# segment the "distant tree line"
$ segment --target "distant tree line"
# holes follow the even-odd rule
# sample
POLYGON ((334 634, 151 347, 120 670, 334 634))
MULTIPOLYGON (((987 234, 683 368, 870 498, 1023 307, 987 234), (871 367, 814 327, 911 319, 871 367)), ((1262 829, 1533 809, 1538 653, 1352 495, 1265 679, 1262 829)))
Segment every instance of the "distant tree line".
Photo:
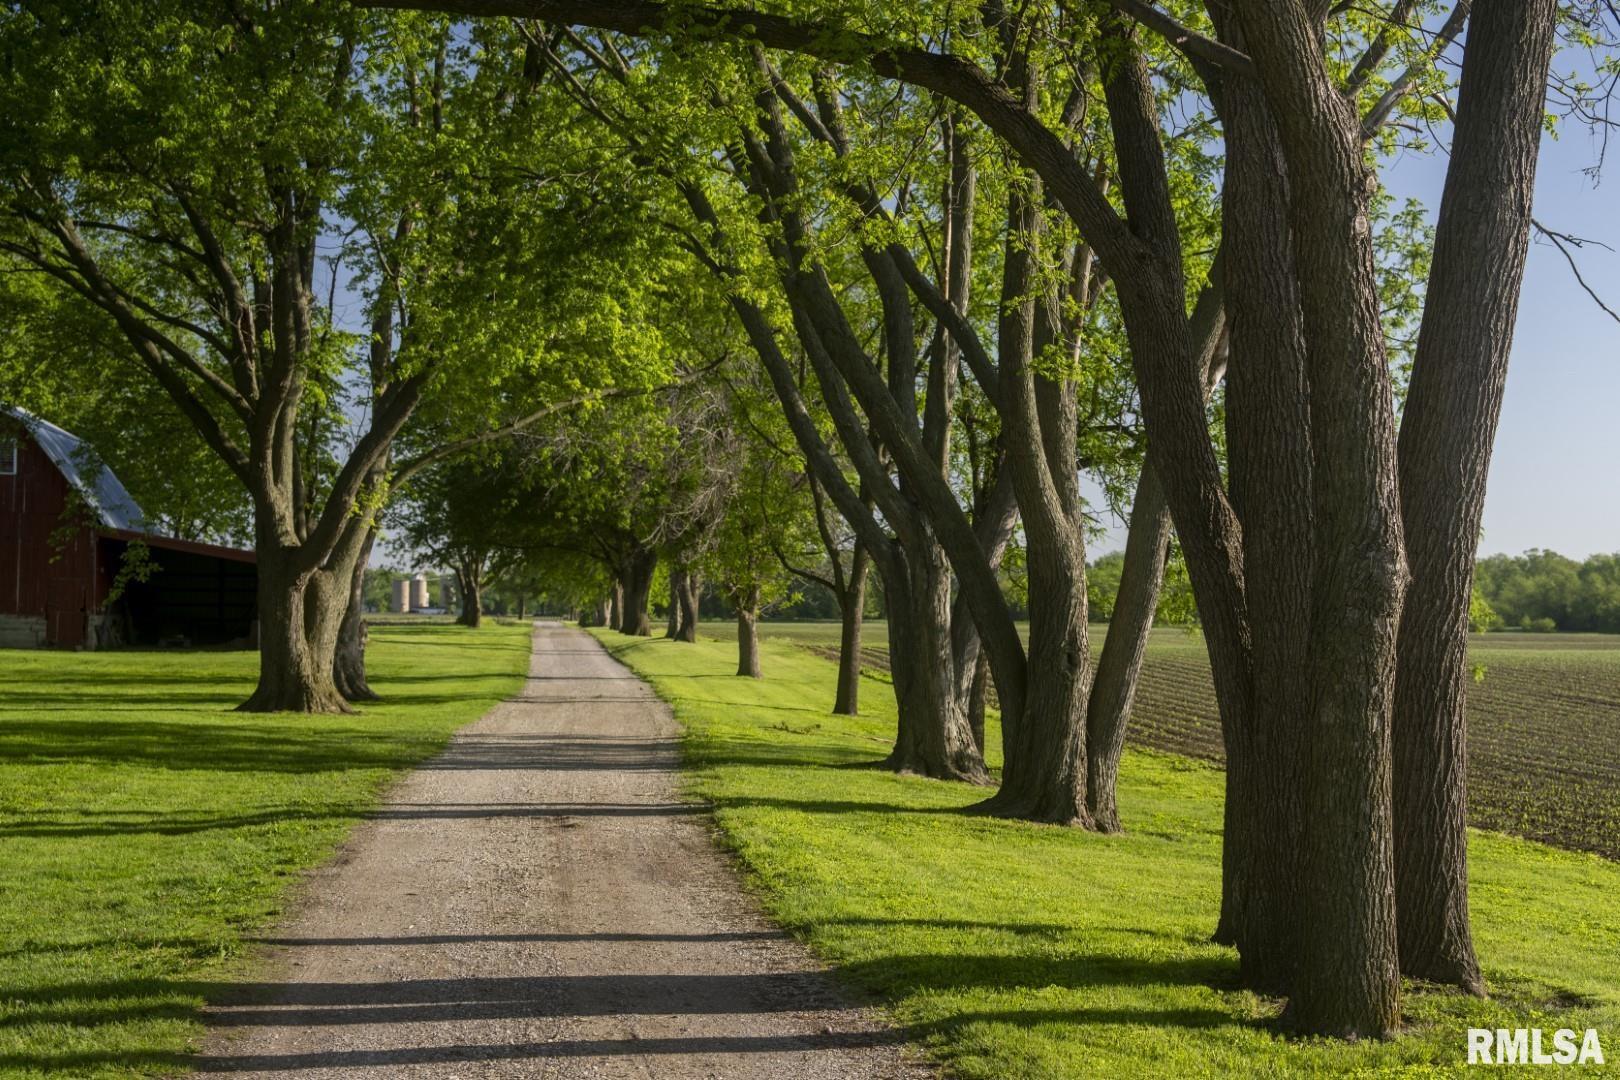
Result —
POLYGON ((1581 562, 1549 550, 1533 549, 1517 556, 1501 554, 1479 559, 1476 574, 1476 591, 1495 614, 1495 622, 1482 628, 1522 628, 1527 630, 1620 633, 1620 553, 1596 554, 1581 562))

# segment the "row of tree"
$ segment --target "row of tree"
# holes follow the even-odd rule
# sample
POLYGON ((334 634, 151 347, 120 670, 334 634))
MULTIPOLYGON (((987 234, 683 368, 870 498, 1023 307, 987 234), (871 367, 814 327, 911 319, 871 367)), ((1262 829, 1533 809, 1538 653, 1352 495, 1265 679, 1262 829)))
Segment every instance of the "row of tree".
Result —
POLYGON ((722 588, 747 627, 790 574, 822 580, 846 616, 839 706, 850 710, 868 576, 882 585, 899 720, 890 768, 991 786, 977 711, 992 683, 1001 712, 1004 768, 982 812, 1069 826, 1118 830, 1118 758, 1174 535, 1211 658, 1228 759, 1221 925, 1253 987, 1285 995, 1300 1031, 1359 1038, 1396 1029, 1402 974, 1483 990, 1468 923, 1462 705, 1473 555, 1522 274, 1550 61, 1561 25, 1595 43, 1607 12, 1535 0, 1167 3, 835 5, 804 0, 756 10, 657 0, 370 0, 485 19, 376 12, 329 0, 243 6, 116 0, 91 12, 23 5, 0 14, 0 144, 7 287, 66 349, 51 384, 101 385, 110 369, 193 431, 250 518, 260 566, 261 679, 247 708, 338 710, 365 694, 360 596, 379 515, 399 507, 475 594, 498 552, 524 551, 625 633, 651 634, 651 595, 664 561, 676 638, 694 634, 699 582, 722 588), (1090 641, 1085 471, 1131 510, 1102 649, 1090 641), (1379 161, 1444 128, 1451 160, 1433 234, 1379 191, 1379 161))
POLYGON ((1596 554, 1581 563, 1551 551, 1533 550, 1518 556, 1497 554, 1478 561, 1476 582, 1481 598, 1488 604, 1492 617, 1483 629, 1516 628, 1611 633, 1620 633, 1620 554, 1596 554))

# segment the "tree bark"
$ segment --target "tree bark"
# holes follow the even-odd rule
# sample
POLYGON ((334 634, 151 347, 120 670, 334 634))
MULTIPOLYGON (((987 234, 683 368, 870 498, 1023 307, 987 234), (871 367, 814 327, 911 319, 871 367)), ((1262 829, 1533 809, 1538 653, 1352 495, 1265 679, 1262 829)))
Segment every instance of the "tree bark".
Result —
POLYGON ((1439 216, 1424 314, 1400 434, 1400 492, 1412 581, 1400 627, 1393 730, 1396 897, 1401 970, 1405 975, 1485 992, 1469 926, 1467 863, 1465 725, 1469 601, 1490 457, 1504 390, 1528 243, 1544 96, 1557 16, 1555 0, 1475 0, 1469 20, 1453 144, 1439 216))
POLYGON ((850 572, 838 597, 841 610, 841 630, 837 685, 833 713, 839 715, 858 716, 862 663, 862 638, 867 579, 870 564, 863 547, 857 542, 852 553, 850 572))
POLYGON ((885 764, 897 771, 982 784, 990 780, 968 725, 963 701, 957 694, 949 626, 951 574, 943 551, 936 545, 917 545, 902 554, 906 577, 896 582, 885 578, 891 665, 899 716, 896 744, 885 764))
POLYGON ((967 695, 967 714, 969 727, 981 757, 986 753, 986 727, 988 696, 990 677, 988 656, 981 652, 977 652, 974 660, 972 681, 967 695))
POLYGON ((732 599, 737 613, 739 662, 737 675, 741 677, 762 678, 757 633, 761 590, 757 584, 744 588, 732 590, 732 599))
POLYGON ((456 572, 461 593, 459 614, 457 620, 458 624, 471 628, 478 628, 481 624, 482 611, 481 596, 482 574, 483 570, 482 559, 475 557, 466 557, 456 565, 456 572))
POLYGON ((375 538, 376 529, 368 529, 353 571, 347 605, 340 628, 334 661, 334 683, 346 701, 354 702, 379 700, 379 696, 369 685, 366 674, 365 651, 368 641, 368 632, 364 615, 364 578, 375 538))
POLYGON ((1009 199, 999 339, 999 409, 1004 417, 1002 441, 1024 528, 1029 578, 1029 642, 1023 670, 1024 696, 1021 702, 1001 693, 1003 766, 1000 790, 981 806, 985 812, 1043 822, 1091 826, 1086 795, 1087 771, 1086 709, 1092 682, 1088 633, 1084 545, 1077 521, 1078 500, 1074 432, 1065 419, 1062 399, 1065 388, 1033 372, 1036 351, 1053 335, 1050 317, 1029 298, 1036 280, 1035 254, 1040 236, 1038 185, 1014 194, 1009 199))
POLYGON ((637 547, 628 557, 624 569, 623 610, 621 632, 633 636, 651 637, 651 623, 649 607, 652 582, 657 562, 657 550, 649 547, 637 547))
POLYGON ((616 576, 613 582, 608 602, 608 625, 613 631, 623 632, 625 621, 625 588, 623 582, 616 576))
POLYGON ((696 643, 700 617, 700 604, 702 585, 702 577, 696 570, 686 569, 682 575, 682 587, 678 595, 679 617, 676 639, 681 642, 696 643))
POLYGON ((295 554, 278 549, 261 534, 258 550, 258 608, 260 631, 260 673, 256 690, 238 709, 245 712, 352 713, 333 680, 333 664, 339 627, 346 607, 351 580, 350 567, 301 573, 295 564, 295 554))
POLYGON ((1316 564, 1313 576, 1301 899, 1304 926, 1290 1007, 1293 1021, 1305 1033, 1347 1037, 1384 1037, 1399 1024, 1399 995, 1391 808, 1390 731, 1398 624, 1407 581, 1396 475, 1394 407, 1381 324, 1376 264, 1370 225, 1368 176, 1358 118, 1328 73, 1317 24, 1301 0, 1234 3, 1277 129, 1290 176, 1290 212, 1306 344, 1316 564))
MULTIPOLYGON (((985 556, 994 571, 999 571, 1018 522, 1017 500, 1003 459, 997 465, 998 472, 975 511, 973 527, 985 556)), ((965 701, 971 701, 972 686, 982 661, 987 664, 976 627, 964 598, 958 595, 952 607, 951 627, 959 696, 965 701)))
MULTIPOLYGON (((1300 856, 1303 826, 1303 750, 1314 556, 1310 425, 1302 311, 1290 222, 1288 169, 1262 88, 1251 78, 1228 78, 1219 97, 1227 148, 1221 268, 1230 340, 1226 419, 1231 501, 1243 525, 1243 564, 1256 570, 1245 583, 1253 647, 1253 696, 1250 708, 1222 724, 1227 756, 1222 909, 1217 938, 1238 948, 1246 985, 1277 995, 1290 990, 1298 956, 1300 856)), ((1217 25, 1227 43, 1243 48, 1244 39, 1233 18, 1217 14, 1217 25)))

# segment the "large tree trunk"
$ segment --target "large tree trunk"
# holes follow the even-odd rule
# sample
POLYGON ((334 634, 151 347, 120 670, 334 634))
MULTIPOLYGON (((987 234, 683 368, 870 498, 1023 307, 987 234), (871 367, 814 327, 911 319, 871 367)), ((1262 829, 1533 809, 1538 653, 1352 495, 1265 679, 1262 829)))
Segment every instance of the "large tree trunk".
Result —
POLYGON ((1033 821, 1091 826, 1086 797, 1087 767, 1086 709, 1092 681, 1088 633, 1084 543, 1076 519, 1078 500, 1072 401, 1065 386, 1034 374, 1033 358, 1057 333, 1050 308, 1027 299, 1036 276, 1034 265, 1041 220, 1036 192, 1009 198, 1009 239, 1006 250, 998 342, 1000 370, 998 409, 1003 417, 1002 441, 1024 528, 1029 578, 1029 637, 1021 701, 997 685, 1002 708, 1003 767, 1000 790, 981 806, 987 812, 1033 821))
POLYGON ((743 677, 762 678, 758 639, 758 625, 761 590, 757 584, 744 588, 732 590, 732 600, 736 611, 737 619, 739 665, 737 675, 743 677))
POLYGON ((466 558, 456 565, 456 572, 461 593, 460 610, 457 620, 458 624, 474 629, 481 625, 482 607, 481 603, 482 561, 475 558, 466 558))
POLYGON ((647 637, 652 635, 649 609, 651 588, 657 561, 657 550, 652 548, 638 548, 627 560, 624 577, 623 624, 620 629, 624 634, 647 637))
POLYGON ((353 571, 347 605, 340 628, 334 663, 334 683, 347 702, 379 700, 379 696, 369 686, 366 675, 365 656, 368 634, 364 613, 364 579, 375 538, 375 529, 368 529, 353 571))
POLYGON ((679 612, 676 640, 687 643, 696 643, 700 617, 700 604, 702 585, 702 576, 695 570, 688 569, 682 572, 682 586, 678 595, 679 612))
POLYGON ((260 672, 256 690, 238 710, 252 712, 347 713, 353 711, 335 686, 333 665, 338 633, 349 595, 350 567, 301 573, 293 564, 295 553, 274 548, 272 540, 261 535, 258 547, 258 597, 260 672))
POLYGON ((968 725, 963 702, 957 694, 949 626, 951 574, 939 545, 915 545, 900 556, 907 572, 905 581, 885 582, 892 673, 899 715, 896 744, 886 764, 897 771, 982 784, 990 780, 968 725))
MULTIPOLYGON (((1221 271, 1229 314, 1230 350, 1226 419, 1232 503, 1243 524, 1242 544, 1253 659, 1252 707, 1223 724, 1227 761, 1221 922, 1216 937, 1237 947, 1246 984, 1265 992, 1284 994, 1291 988, 1299 945, 1300 853, 1304 823, 1302 775, 1313 568, 1311 451, 1302 318, 1290 222, 1288 171, 1264 95, 1252 79, 1227 80, 1221 103, 1227 146, 1221 271)), ((1228 17, 1217 23, 1237 48, 1244 43, 1228 17)))
POLYGON ((841 630, 837 685, 833 713, 839 715, 858 716, 862 657, 862 637, 867 581, 870 563, 861 544, 857 542, 852 553, 850 572, 843 591, 837 596, 841 607, 841 630))
POLYGON ((625 588, 623 582, 616 576, 613 581, 608 603, 608 625, 613 631, 623 632, 625 621, 625 588))
POLYGON ((1398 1025, 1400 985, 1396 941, 1390 759, 1397 628, 1407 582, 1396 472, 1394 407, 1381 324, 1376 261, 1370 228, 1369 185, 1359 119, 1327 71, 1317 25, 1304 4, 1243 0, 1235 6, 1278 131, 1287 164, 1309 387, 1315 551, 1312 592, 1301 900, 1304 926, 1290 1007, 1294 1022, 1305 1033, 1347 1037, 1383 1037, 1398 1025))
POLYGON ((1412 581, 1401 623, 1393 732, 1396 889, 1401 972, 1483 994, 1484 988, 1468 922, 1465 702, 1469 602, 1490 457, 1504 389, 1528 242, 1544 94, 1557 16, 1555 0, 1475 0, 1469 23, 1453 141, 1419 340, 1400 435, 1400 490, 1412 581))
POLYGON ((1171 519, 1151 460, 1144 463, 1131 511, 1121 581, 1087 709, 1087 801, 1093 826, 1104 833, 1122 830, 1117 804, 1118 771, 1134 696, 1155 616, 1171 532, 1171 519))

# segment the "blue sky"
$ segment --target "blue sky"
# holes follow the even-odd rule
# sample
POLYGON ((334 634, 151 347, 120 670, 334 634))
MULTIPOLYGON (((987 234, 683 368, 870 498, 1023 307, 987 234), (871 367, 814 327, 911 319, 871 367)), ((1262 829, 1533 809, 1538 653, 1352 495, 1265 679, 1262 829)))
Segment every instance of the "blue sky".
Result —
MULTIPOLYGON (((1602 312, 1577 283, 1562 255, 1550 243, 1532 238, 1506 394, 1491 467, 1480 552, 1517 554, 1531 548, 1545 548, 1579 559, 1598 552, 1620 552, 1620 325, 1602 312)), ((1595 178, 1584 172, 1598 160, 1601 145, 1583 126, 1567 125, 1556 138, 1544 135, 1537 177, 1535 217, 1550 229, 1607 244, 1617 252, 1590 245, 1575 254, 1584 279, 1610 307, 1620 312, 1620 173, 1595 178)), ((1443 153, 1408 153, 1390 161, 1382 174, 1387 187, 1399 198, 1418 197, 1433 214, 1438 210, 1447 161, 1443 153)), ((1105 518, 1109 533, 1091 546, 1095 555, 1124 548, 1124 524, 1105 518)), ((1620 134, 1616 133, 1609 162, 1610 173, 1620 170, 1620 134)))
MULTIPOLYGON (((1548 548, 1578 559, 1594 553, 1620 551, 1620 327, 1580 289, 1562 255, 1550 243, 1532 239, 1504 405, 1490 474, 1481 553, 1517 553, 1532 547, 1548 548)), ((1537 177, 1535 216, 1549 228, 1620 247, 1620 175, 1595 179, 1582 172, 1597 160, 1598 146, 1583 128, 1567 128, 1559 139, 1544 137, 1537 177)), ((1386 177, 1393 191, 1414 194, 1437 208, 1445 164, 1443 157, 1397 161, 1386 177)), ((1610 307, 1620 311, 1620 254, 1590 245, 1576 256, 1583 276, 1610 307)), ((1619 140, 1608 169, 1620 168, 1619 140)))

